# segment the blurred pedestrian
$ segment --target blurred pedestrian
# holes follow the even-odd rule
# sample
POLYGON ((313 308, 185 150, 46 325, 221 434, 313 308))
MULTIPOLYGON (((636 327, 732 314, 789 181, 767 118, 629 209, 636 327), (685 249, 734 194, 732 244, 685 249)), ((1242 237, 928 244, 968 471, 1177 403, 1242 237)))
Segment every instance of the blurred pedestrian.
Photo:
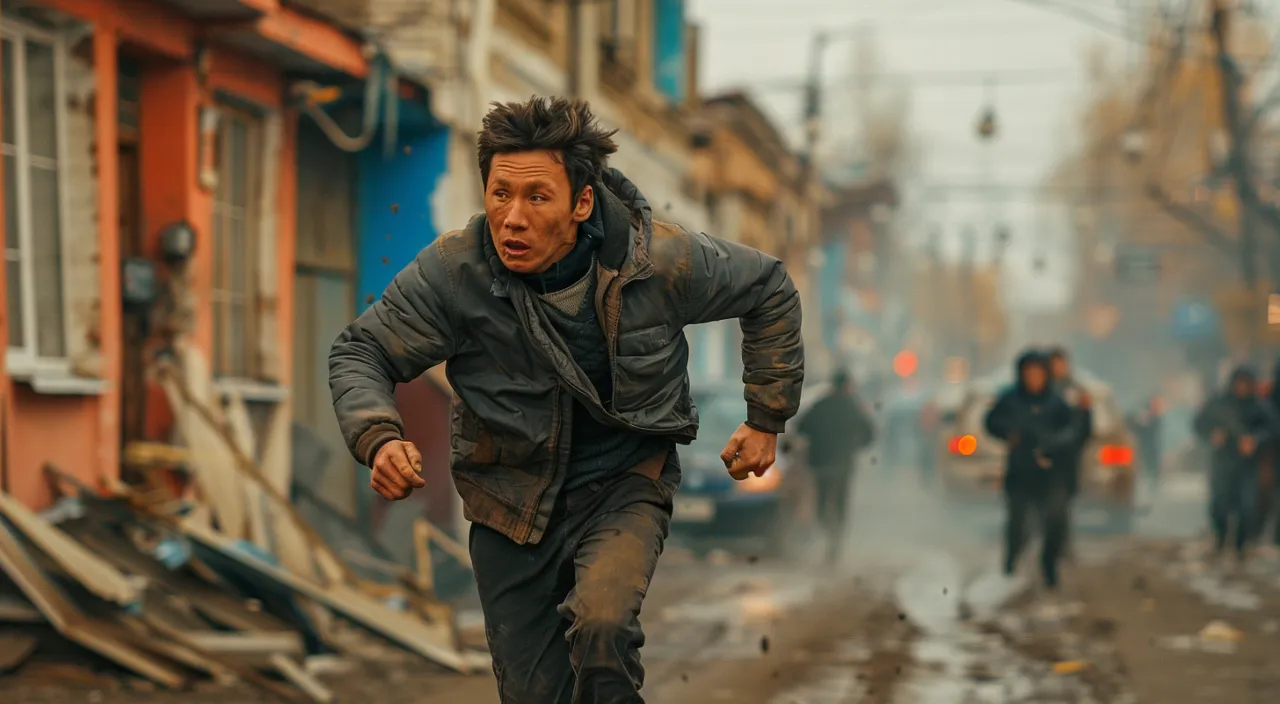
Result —
POLYGON ((1085 429, 1085 433, 1078 438, 1078 442, 1065 448, 1061 459, 1064 466, 1070 469, 1070 491, 1073 498, 1079 489, 1081 463, 1085 447, 1092 436, 1093 421, 1092 412, 1092 398, 1086 388, 1075 379, 1068 354, 1063 347, 1054 347, 1047 352, 1052 386, 1054 390, 1066 403, 1074 416, 1073 423, 1085 429))
MULTIPOLYGON (((1053 390, 1066 402, 1071 411, 1073 426, 1083 429, 1076 443, 1061 448, 1061 456, 1056 459, 1059 465, 1068 472, 1068 497, 1071 501, 1079 492, 1083 454, 1093 432, 1092 398, 1086 388, 1076 380, 1066 348, 1054 347, 1047 352, 1053 390)), ((1064 539, 1064 556, 1068 559, 1074 558, 1074 544, 1068 527, 1068 533, 1064 539)))
POLYGON ((828 553, 833 563, 839 558, 844 536, 848 528, 847 520, 852 480, 856 467, 856 456, 875 440, 875 427, 856 390, 852 377, 842 369, 833 376, 831 392, 815 402, 798 423, 798 433, 808 441, 808 463, 814 478, 818 500, 818 520, 829 534, 828 553))
MULTIPOLYGON (((1261 502, 1257 527, 1260 537, 1266 526, 1266 521, 1270 518, 1273 522, 1272 543, 1280 547, 1280 437, 1259 449, 1262 455, 1260 475, 1260 494, 1261 502)), ((1280 358, 1276 359, 1273 369, 1272 377, 1263 392, 1273 413, 1280 418, 1280 358)))
POLYGON ((1198 435, 1210 444, 1212 451, 1210 474, 1210 515, 1217 551, 1224 551, 1230 534, 1234 533, 1234 545, 1237 557, 1243 559, 1249 538, 1253 536, 1259 502, 1259 449, 1276 438, 1280 429, 1276 414, 1257 395, 1257 376, 1251 368, 1240 365, 1231 375, 1226 390, 1206 402, 1195 419, 1194 427, 1198 435))
POLYGON ((1144 406, 1126 419, 1128 425, 1136 440, 1139 462, 1149 481, 1152 488, 1156 486, 1160 478, 1162 466, 1161 431, 1163 421, 1164 407, 1162 399, 1156 395, 1152 395, 1147 400, 1144 406))
POLYGON ((1006 574, 1012 576, 1028 539, 1028 524, 1033 513, 1038 516, 1043 535, 1041 565, 1043 582, 1048 589, 1057 589, 1060 557, 1069 531, 1070 511, 1071 467, 1063 461, 1084 431, 1074 413, 1050 383, 1049 359, 1041 353, 1028 350, 1017 359, 1015 370, 1015 386, 1001 394, 985 418, 986 432, 1008 444, 1004 485, 1007 514, 1004 570, 1006 574))

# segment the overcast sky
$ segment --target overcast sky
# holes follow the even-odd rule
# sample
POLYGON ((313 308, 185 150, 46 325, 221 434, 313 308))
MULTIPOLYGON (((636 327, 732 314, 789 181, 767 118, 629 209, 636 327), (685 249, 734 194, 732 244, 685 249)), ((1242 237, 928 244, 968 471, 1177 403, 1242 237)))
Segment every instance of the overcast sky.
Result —
MULTIPOLYGON (((870 23, 883 54, 883 71, 911 84, 913 126, 922 147, 922 167, 916 186, 995 183, 1017 187, 1002 198, 977 199, 962 190, 916 208, 918 232, 937 222, 946 234, 944 248, 954 257, 960 249, 959 233, 969 225, 988 233, 990 221, 1006 221, 1014 234, 1006 270, 1007 287, 1037 307, 1061 304, 1069 292, 1070 266, 1064 264, 1064 219, 1033 198, 1031 190, 1069 149, 1084 91, 1083 55, 1092 42, 1108 45, 1118 66, 1137 57, 1137 44, 1121 38, 1131 29, 1123 0, 1053 0, 1087 14, 1086 22, 1016 0, 691 0, 691 13, 703 28, 701 79, 704 93, 745 86, 794 134, 798 134, 802 93, 788 84, 787 78, 802 79, 808 69, 809 39, 814 28, 837 29, 870 23), (995 104, 1002 132, 995 144, 979 144, 973 132, 980 110, 989 99, 995 104), (1041 254, 1054 263, 1045 274, 1034 276, 1028 263, 1041 254), (994 88, 984 88, 986 75, 994 81, 994 88)), ((832 44, 823 69, 830 82, 851 74, 851 39, 832 44)), ((1127 0, 1141 7, 1147 0, 1127 0)))

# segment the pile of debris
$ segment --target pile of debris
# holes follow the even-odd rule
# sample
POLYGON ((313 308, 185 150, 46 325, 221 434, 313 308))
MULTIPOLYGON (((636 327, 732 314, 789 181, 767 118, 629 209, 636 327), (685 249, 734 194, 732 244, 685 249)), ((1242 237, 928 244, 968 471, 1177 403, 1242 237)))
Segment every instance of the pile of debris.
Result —
POLYGON ((11 496, 0 492, 0 677, 19 669, 33 652, 58 646, 42 636, 49 631, 160 687, 182 689, 201 681, 249 683, 288 701, 332 702, 333 696, 310 668, 336 653, 353 659, 383 660, 391 646, 464 674, 488 670, 489 655, 463 646, 452 609, 433 595, 430 544, 466 565, 467 551, 423 519, 415 528, 416 572, 365 557, 361 572, 380 568, 387 578, 380 582, 361 577, 300 516, 288 498, 288 452, 278 453, 289 438, 288 417, 271 419, 261 454, 254 451, 246 403, 233 395, 213 405, 205 371, 197 355, 186 353, 181 362, 160 367, 157 379, 167 395, 184 446, 131 445, 124 460, 141 480, 104 487, 88 487, 53 467, 44 468, 57 501, 45 512, 35 513, 11 496), (181 486, 167 480, 177 466, 194 480, 181 486))

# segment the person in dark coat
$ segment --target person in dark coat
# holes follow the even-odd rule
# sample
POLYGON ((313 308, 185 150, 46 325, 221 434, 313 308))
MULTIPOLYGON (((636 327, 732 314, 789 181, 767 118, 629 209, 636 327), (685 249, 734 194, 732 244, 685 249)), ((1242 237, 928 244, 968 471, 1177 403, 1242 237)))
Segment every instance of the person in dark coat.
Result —
POLYGON ((1008 447, 1004 488, 1007 507, 1005 574, 1012 575, 1028 538, 1027 523, 1032 513, 1038 514, 1043 532, 1041 567, 1045 586, 1054 590, 1058 584, 1058 566, 1068 533, 1072 467, 1063 460, 1085 431, 1079 422, 1080 418, 1055 391, 1049 380, 1049 361, 1045 355, 1030 350, 1017 359, 1015 385, 1001 394, 984 419, 988 434, 1005 442, 1008 447))
POLYGON ((1275 413, 1257 395, 1257 376, 1248 366, 1239 366, 1232 374, 1225 392, 1207 401, 1194 420, 1194 428, 1198 436, 1207 441, 1212 449, 1210 476, 1210 516, 1215 538, 1216 549, 1220 552, 1225 549, 1229 533, 1233 533, 1236 556, 1243 559, 1247 544, 1256 524, 1260 490, 1258 478, 1260 448, 1277 438, 1280 424, 1275 413))
POLYGON ((1070 469, 1070 493, 1073 498, 1079 489, 1081 467, 1084 450, 1092 434, 1093 421, 1092 412, 1092 399, 1086 388, 1075 379, 1068 354, 1064 348, 1054 347, 1047 352, 1053 390, 1066 402, 1073 414, 1073 424, 1086 430, 1074 445, 1065 448, 1061 459, 1063 466, 1070 469))
POLYGON ((1142 469, 1146 472, 1152 487, 1157 484, 1161 473, 1162 454, 1161 447, 1161 431, 1163 411, 1163 402, 1159 397, 1153 395, 1147 401, 1144 407, 1127 418, 1127 423, 1136 440, 1138 456, 1142 469))
MULTIPOLYGON (((1261 481, 1261 495, 1263 505, 1260 510, 1257 528, 1259 535, 1265 528, 1265 522, 1268 516, 1274 516, 1272 540, 1275 545, 1280 546, 1280 437, 1261 448, 1263 473, 1267 481, 1261 481)), ((1271 383, 1266 391, 1266 399, 1273 414, 1280 418, 1280 358, 1278 358, 1273 368, 1271 383)))
POLYGON ((799 421, 798 433, 808 441, 808 463, 814 477, 818 499, 818 518, 830 536, 829 557, 833 562, 838 558, 846 529, 850 486, 856 467, 856 455, 871 444, 875 437, 875 426, 854 388, 853 380, 847 372, 839 371, 834 376, 830 393, 819 399, 799 421))

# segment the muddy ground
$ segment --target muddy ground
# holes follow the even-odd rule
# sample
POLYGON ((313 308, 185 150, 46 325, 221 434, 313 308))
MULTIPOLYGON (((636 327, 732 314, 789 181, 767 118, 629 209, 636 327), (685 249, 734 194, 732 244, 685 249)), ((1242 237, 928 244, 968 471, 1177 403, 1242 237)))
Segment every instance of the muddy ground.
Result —
MULTIPOLYGON (((646 700, 652 704, 697 704, 720 701, 748 704, 946 704, 1043 702, 1093 704, 1257 704, 1280 702, 1280 555, 1261 549, 1244 567, 1211 559, 1201 538, 1203 496, 1194 480, 1169 481, 1155 496, 1153 508, 1133 536, 1080 536, 1060 594, 1047 594, 1036 586, 1029 555, 1025 572, 1012 579, 997 574, 999 510, 948 511, 905 476, 867 476, 859 487, 850 541, 839 567, 821 565, 812 554, 797 554, 784 563, 716 553, 699 557, 672 542, 641 617, 648 634, 646 700)), ((209 686, 193 692, 158 692, 118 676, 93 675, 74 652, 68 664, 32 660, 15 676, 0 678, 0 702, 19 704, 103 703, 182 704, 266 701, 253 691, 209 686)), ((324 676, 342 701, 388 704, 491 704, 497 701, 490 677, 460 677, 408 657, 324 676)))

